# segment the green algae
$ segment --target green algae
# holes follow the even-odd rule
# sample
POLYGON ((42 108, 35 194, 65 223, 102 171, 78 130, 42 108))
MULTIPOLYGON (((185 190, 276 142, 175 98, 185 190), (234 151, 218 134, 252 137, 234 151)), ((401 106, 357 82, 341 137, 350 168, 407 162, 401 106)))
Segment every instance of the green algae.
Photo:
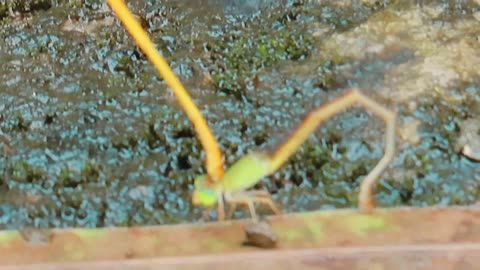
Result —
POLYGON ((108 232, 97 229, 88 229, 82 228, 84 229, 74 229, 70 231, 82 239, 90 240, 88 239, 94 239, 98 240, 98 238, 100 238, 108 234, 106 233, 108 232))
MULTIPOLYGON (((5 198, 16 189, 25 189, 54 202, 36 204, 28 210, 17 205, 5 215, 3 227, 31 225, 37 220, 42 224, 90 226, 172 223, 198 220, 202 212, 190 204, 193 177, 204 172, 204 153, 189 122, 154 70, 117 21, 108 25, 109 12, 102 9, 103 1, 68 1, 55 3, 51 8, 33 10, 18 6, 12 8, 16 16, 11 17, 5 5, 0 5, 1 34, 7 38, 0 43, 3 48, 0 87, 0 135, 5 134, 16 153, 0 157, 5 198), (131 194, 142 191, 149 195, 139 200, 131 194), (60 211, 51 205, 67 206, 70 211, 60 211), (75 24, 73 30, 64 30, 67 23, 75 24), (28 218, 12 218, 26 213, 28 218)), ((393 11, 412 10, 412 1, 384 1, 379 4, 360 3, 353 7, 340 5, 333 1, 316 6, 303 1, 291 1, 287 4, 233 15, 214 8, 197 12, 187 4, 170 1, 160 5, 140 1, 132 7, 204 112, 224 151, 227 165, 250 151, 267 147, 280 139, 275 135, 296 124, 304 113, 339 93, 339 89, 355 83, 359 77, 373 78, 371 84, 382 84, 384 70, 411 62, 412 56, 402 58, 403 54, 369 55, 359 60, 322 45, 340 33, 353 32, 376 14, 375 20, 387 19, 393 11)), ((378 187, 376 197, 380 205, 469 204, 479 199, 473 172, 478 165, 460 156, 454 146, 462 131, 457 128, 459 120, 476 116, 478 86, 462 103, 445 102, 441 95, 421 97, 414 112, 409 112, 403 103, 396 104, 402 117, 422 118, 422 142, 417 146, 399 144, 397 157, 378 187)), ((256 186, 271 191, 276 201, 290 201, 282 205, 287 212, 323 208, 356 206, 358 185, 382 154, 381 129, 367 114, 354 109, 325 123, 292 157, 282 169, 256 186)), ((450 21, 470 19, 478 6, 455 5, 431 20, 450 21)), ((459 95, 470 85, 478 85, 478 78, 456 83, 452 93, 459 95)), ((448 2, 424 4, 442 8, 448 2)))
POLYGON ((375 233, 377 231, 388 229, 388 224, 384 218, 380 216, 364 215, 353 215, 350 217, 348 217, 348 221, 345 223, 349 230, 359 236, 365 237, 371 233, 375 233))
POLYGON ((21 239, 21 235, 19 231, 15 231, 7 230, 6 231, 2 231, 0 234, 0 245, 7 246, 11 244, 10 242, 21 239))
POLYGON ((292 230, 287 227, 281 226, 273 226, 272 229, 276 235, 282 235, 282 239, 283 238, 287 241, 293 241, 291 242, 303 240, 310 235, 309 232, 301 230, 292 230))

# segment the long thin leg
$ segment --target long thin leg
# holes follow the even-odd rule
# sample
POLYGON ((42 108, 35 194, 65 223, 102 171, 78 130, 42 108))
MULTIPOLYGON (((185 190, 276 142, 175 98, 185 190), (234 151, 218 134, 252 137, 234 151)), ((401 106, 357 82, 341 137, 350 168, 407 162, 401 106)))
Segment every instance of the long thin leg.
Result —
POLYGON ((230 205, 229 210, 226 217, 229 218, 231 218, 233 215, 236 209, 238 204, 240 204, 234 198, 234 197, 230 191, 225 191, 224 194, 225 201, 230 205))
POLYGON ((282 212, 275 204, 269 192, 265 190, 251 190, 249 191, 245 191, 246 195, 247 196, 252 198, 252 200, 258 203, 262 203, 266 205, 276 214, 281 214, 282 212))
POLYGON ((327 103, 322 105, 308 113, 304 120, 298 126, 289 137, 280 144, 270 153, 271 163, 270 173, 272 173, 280 167, 316 129, 318 125, 337 114, 356 104, 359 104, 371 111, 384 120, 386 125, 385 138, 385 148, 384 155, 375 167, 365 178, 360 187, 359 198, 359 207, 362 212, 368 212, 372 210, 374 206, 373 192, 375 183, 381 174, 393 158, 395 150, 395 135, 396 113, 388 109, 362 93, 357 89, 350 89, 340 96, 327 103))
POLYGON ((226 218, 230 219, 233 215, 234 214, 238 204, 236 203, 232 203, 234 202, 230 203, 229 211, 228 212, 226 216, 226 218))
POLYGON ((371 212, 375 206, 374 195, 374 190, 376 182, 379 178, 382 173, 386 168, 393 158, 395 153, 395 128, 396 116, 388 115, 385 119, 387 124, 385 134, 385 146, 384 155, 378 163, 363 180, 360 186, 359 197, 359 207, 360 211, 367 213, 371 212))
POLYGON ((232 216, 237 207, 237 205, 242 204, 247 206, 250 212, 252 219, 256 220, 257 218, 256 212, 254 207, 254 203, 264 204, 268 206, 275 214, 281 214, 281 210, 277 207, 273 201, 269 192, 262 190, 253 190, 249 191, 242 191, 231 193, 226 194, 225 199, 230 205, 229 211, 227 215, 228 218, 232 216))
POLYGON ((238 204, 248 204, 249 201, 261 201, 265 204, 266 204, 277 214, 281 212, 275 205, 272 200, 271 197, 270 193, 268 191, 260 190, 253 190, 251 191, 243 191, 240 193, 236 193, 236 196, 230 197, 230 202, 229 200, 230 206, 229 211, 227 215, 227 218, 231 218, 233 215, 236 209, 238 204), (267 197, 266 201, 261 197, 267 197), (241 200, 241 202, 238 201, 241 200))
POLYGON ((225 218, 224 199, 223 196, 221 192, 220 191, 217 195, 217 207, 218 221, 223 221, 225 218))
POLYGON ((252 218, 254 221, 258 220, 255 209, 254 204, 252 200, 247 200, 246 203, 247 205, 252 218))
POLYGON ((213 133, 209 127, 206 120, 178 78, 164 59, 157 50, 154 44, 151 40, 148 35, 137 20, 133 15, 126 4, 121 0, 107 0, 108 3, 115 12, 135 41, 150 61, 155 67, 167 84, 174 92, 182 108, 190 120, 193 124, 202 146, 206 153, 206 158, 205 165, 209 176, 208 180, 212 182, 216 182, 221 180, 224 173, 223 155, 213 133))

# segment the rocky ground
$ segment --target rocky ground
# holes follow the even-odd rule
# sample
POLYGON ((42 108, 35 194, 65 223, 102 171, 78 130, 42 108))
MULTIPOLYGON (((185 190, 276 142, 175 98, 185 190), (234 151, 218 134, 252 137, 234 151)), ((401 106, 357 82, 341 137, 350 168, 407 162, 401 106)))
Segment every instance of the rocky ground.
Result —
MULTIPOLYGON (((311 109, 335 97, 348 87, 355 86, 399 113, 396 157, 377 186, 376 199, 382 207, 474 204, 480 197, 480 2, 471 0, 432 1, 234 1, 132 1, 130 6, 193 96, 219 141, 226 157, 227 166, 249 151, 268 148, 283 137, 311 109)), ((4 1, 0 2, 0 172, 0 228, 135 225, 193 222, 200 220, 202 210, 192 206, 190 200, 194 176, 204 172, 204 154, 192 127, 170 91, 103 1, 4 1)), ((269 190, 278 204, 287 212, 356 206, 359 183, 383 154, 383 122, 364 110, 355 108, 329 120, 295 153, 281 170, 259 183, 255 188, 269 190)))

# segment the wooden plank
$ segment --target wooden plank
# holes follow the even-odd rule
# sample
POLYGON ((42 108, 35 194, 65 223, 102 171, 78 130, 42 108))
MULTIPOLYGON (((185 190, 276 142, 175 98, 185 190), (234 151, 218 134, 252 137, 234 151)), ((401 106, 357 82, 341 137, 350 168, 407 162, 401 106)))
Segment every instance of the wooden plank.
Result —
POLYGON ((463 269, 459 268, 440 268, 461 265, 466 267, 480 263, 480 209, 465 207, 443 208, 405 208, 377 209, 373 214, 365 215, 353 210, 320 211, 271 217, 269 221, 273 231, 278 235, 278 244, 274 250, 264 250, 242 245, 245 239, 245 220, 200 224, 186 224, 167 226, 89 229, 57 229, 45 231, 0 231, 0 264, 2 269, 54 269, 58 267, 64 269, 121 269, 125 267, 132 269, 148 269, 174 265, 176 269, 208 269, 228 266, 232 269, 254 269, 259 262, 280 269, 319 267, 338 269, 350 269, 356 265, 378 264, 386 269, 401 269, 394 265, 408 262, 413 258, 421 265, 431 265, 438 268, 417 268, 422 269, 463 269))
POLYGON ((0 269, 9 270, 58 270, 62 269, 73 270, 87 269, 92 270, 121 270, 125 269, 144 270, 180 269, 189 270, 241 269, 250 270, 272 269, 285 270, 333 269, 338 270, 362 269, 375 270, 414 270, 418 269, 427 270, 476 270, 480 262, 480 244, 438 244, 436 245, 413 245, 393 246, 329 248, 298 250, 279 250, 273 251, 239 252, 227 254, 153 258, 139 259, 81 262, 73 262, 0 266, 0 269))

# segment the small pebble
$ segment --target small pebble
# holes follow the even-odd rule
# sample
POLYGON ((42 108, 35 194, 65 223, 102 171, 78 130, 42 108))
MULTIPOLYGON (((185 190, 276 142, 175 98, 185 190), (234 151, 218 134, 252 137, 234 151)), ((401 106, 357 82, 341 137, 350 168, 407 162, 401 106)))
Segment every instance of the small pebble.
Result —
POLYGON ((476 161, 480 161, 480 133, 479 135, 480 118, 471 118, 460 123, 461 132, 456 144, 462 147, 462 154, 471 159, 476 161))
POLYGON ((277 235, 273 232, 271 227, 269 223, 265 221, 258 222, 254 222, 247 224, 245 228, 246 236, 246 241, 243 243, 246 245, 258 247, 260 248, 271 249, 276 247, 278 240, 277 235))
POLYGON ((20 230, 20 233, 23 239, 30 244, 35 245, 43 244, 47 244, 51 242, 53 237, 53 235, 52 231, 47 229, 30 228, 26 228, 22 230, 20 230))

